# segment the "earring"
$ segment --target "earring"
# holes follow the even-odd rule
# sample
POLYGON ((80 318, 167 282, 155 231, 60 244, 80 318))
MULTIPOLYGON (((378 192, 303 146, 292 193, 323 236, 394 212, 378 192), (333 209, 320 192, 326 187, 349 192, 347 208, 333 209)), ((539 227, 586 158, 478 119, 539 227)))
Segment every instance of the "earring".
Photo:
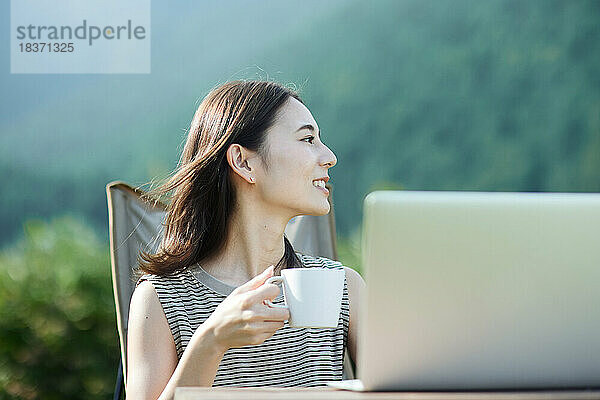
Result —
POLYGON ((254 178, 253 177, 249 177, 250 183, 254 183, 254 178))

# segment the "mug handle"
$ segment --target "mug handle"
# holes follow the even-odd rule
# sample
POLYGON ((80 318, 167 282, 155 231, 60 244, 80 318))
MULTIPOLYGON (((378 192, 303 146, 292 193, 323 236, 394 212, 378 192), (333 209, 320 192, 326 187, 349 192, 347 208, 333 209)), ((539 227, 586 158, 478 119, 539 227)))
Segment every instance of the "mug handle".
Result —
MULTIPOLYGON (((265 283, 266 284, 273 283, 277 284, 278 283, 283 283, 285 279, 281 276, 274 276, 269 278, 268 278, 265 283)), ((275 308, 281 308, 288 309, 287 305, 277 305, 273 303, 268 299, 264 299, 264 303, 270 307, 275 308)))

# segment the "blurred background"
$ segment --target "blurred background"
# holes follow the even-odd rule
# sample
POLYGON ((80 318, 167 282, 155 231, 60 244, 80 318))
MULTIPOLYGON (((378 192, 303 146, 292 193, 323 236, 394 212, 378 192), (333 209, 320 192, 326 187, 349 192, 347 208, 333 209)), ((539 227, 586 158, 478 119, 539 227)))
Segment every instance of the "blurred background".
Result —
MULTIPOLYGON (((9 29, 3 29, 0 50, 0 179, 0 398, 14 399, 111 398, 119 355, 110 272, 105 184, 118 178, 136 186, 164 178, 175 167, 195 108, 212 87, 232 79, 271 79, 297 88, 320 126, 325 143, 335 151, 339 163, 331 170, 341 261, 360 271, 360 232, 362 199, 374 189, 600 192, 600 1, 508 0, 472 1, 468 0, 284 1, 178 1, 152 3, 152 73, 143 75, 10 75, 9 29)), ((10 26, 8 1, 0 3, 3 25, 10 26)))

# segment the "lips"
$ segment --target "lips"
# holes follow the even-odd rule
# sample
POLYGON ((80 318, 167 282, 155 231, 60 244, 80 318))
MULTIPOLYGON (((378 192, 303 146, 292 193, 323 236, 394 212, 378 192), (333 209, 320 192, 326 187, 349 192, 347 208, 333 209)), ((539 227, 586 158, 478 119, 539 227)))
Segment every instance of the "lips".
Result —
POLYGON ((330 178, 328 176, 324 176, 324 177, 314 179, 313 182, 314 184, 317 181, 323 181, 323 183, 327 183, 328 182, 330 178))
POLYGON ((318 189, 322 191, 323 193, 327 195, 329 194, 329 190, 326 187, 326 183, 329 179, 329 177, 322 177, 324 178, 319 178, 312 181, 313 185, 314 186, 318 189))

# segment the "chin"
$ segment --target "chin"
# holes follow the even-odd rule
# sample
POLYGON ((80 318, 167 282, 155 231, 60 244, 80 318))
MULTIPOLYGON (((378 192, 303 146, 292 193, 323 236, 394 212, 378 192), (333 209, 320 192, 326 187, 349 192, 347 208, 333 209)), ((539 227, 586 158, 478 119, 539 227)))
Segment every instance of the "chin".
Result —
POLYGON ((326 199, 325 203, 318 207, 313 208, 311 211, 307 212, 308 215, 320 216, 328 214, 330 211, 330 206, 328 201, 326 199))

